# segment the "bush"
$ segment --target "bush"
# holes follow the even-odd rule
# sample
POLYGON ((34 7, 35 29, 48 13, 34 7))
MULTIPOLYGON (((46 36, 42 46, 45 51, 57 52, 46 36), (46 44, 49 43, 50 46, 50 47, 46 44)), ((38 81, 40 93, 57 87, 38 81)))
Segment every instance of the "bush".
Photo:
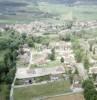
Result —
POLYGON ((51 51, 51 55, 50 53, 49 58, 51 60, 55 60, 56 59, 55 56, 55 51, 54 47, 51 51))
POLYGON ((84 89, 84 94, 85 100, 97 100, 97 94, 96 96, 97 92, 93 83, 91 80, 86 80, 82 83, 84 84, 82 85, 84 89))
POLYGON ((63 62, 64 64, 64 58, 62 56, 60 60, 62 64, 63 62))
POLYGON ((84 58, 84 65, 85 69, 88 69, 90 64, 89 61, 88 57, 86 55, 84 58))

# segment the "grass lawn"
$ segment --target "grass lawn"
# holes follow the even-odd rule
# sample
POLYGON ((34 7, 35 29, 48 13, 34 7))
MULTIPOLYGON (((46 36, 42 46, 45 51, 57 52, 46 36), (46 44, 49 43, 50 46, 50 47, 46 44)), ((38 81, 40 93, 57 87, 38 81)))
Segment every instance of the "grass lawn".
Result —
POLYGON ((6 100, 6 99, 8 96, 10 91, 9 90, 9 86, 5 84, 0 84, 0 100, 6 100))
POLYGON ((66 95, 54 97, 46 99, 47 100, 85 100, 83 94, 81 93, 78 94, 66 95))
POLYGON ((68 81, 60 80, 62 81, 52 82, 54 83, 49 83, 42 85, 35 86, 31 86, 23 88, 14 89, 14 100, 33 100, 33 98, 41 97, 46 96, 54 95, 68 92, 70 91, 70 85, 69 81, 68 81))

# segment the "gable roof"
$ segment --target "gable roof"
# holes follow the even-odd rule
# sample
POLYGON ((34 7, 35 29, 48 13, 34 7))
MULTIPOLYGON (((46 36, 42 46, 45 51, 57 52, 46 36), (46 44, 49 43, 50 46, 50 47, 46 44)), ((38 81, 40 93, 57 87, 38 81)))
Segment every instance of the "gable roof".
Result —
POLYGON ((33 68, 35 69, 31 68, 33 69, 23 68, 18 68, 16 74, 16 78, 21 79, 26 78, 30 78, 44 76, 49 75, 53 75, 65 73, 65 70, 63 66, 60 66, 58 67, 43 68, 33 68))

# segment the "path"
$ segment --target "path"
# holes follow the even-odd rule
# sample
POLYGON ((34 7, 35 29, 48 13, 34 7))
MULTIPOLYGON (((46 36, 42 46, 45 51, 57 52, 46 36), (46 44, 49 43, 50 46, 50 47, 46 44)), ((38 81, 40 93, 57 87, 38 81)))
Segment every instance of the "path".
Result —
POLYGON ((10 95, 10 100, 15 100, 13 98, 13 94, 14 86, 16 78, 16 74, 13 81, 13 82, 11 86, 10 95))
POLYGON ((84 79, 87 79, 88 77, 86 69, 85 69, 83 64, 81 63, 77 63, 76 67, 78 71, 80 76, 84 79))
MULTIPOLYGON (((19 88, 32 86, 39 85, 47 84, 47 81, 38 83, 29 84, 19 85, 15 85, 14 88, 19 88)), ((49 83, 51 83, 50 81, 49 83)))

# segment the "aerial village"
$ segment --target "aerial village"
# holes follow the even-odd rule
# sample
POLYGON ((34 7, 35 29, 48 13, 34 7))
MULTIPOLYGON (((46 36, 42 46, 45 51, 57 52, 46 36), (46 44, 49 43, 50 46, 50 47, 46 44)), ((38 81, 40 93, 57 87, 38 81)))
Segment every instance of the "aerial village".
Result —
MULTIPOLYGON (((46 43, 36 43, 34 48, 30 48, 27 44, 22 45, 18 51, 19 55, 18 57, 17 68, 15 79, 14 88, 17 89, 21 87, 39 85, 43 85, 55 82, 67 82, 69 85, 67 91, 71 91, 75 93, 78 93, 83 91, 82 84, 83 80, 87 79, 89 77, 93 77, 94 74, 95 78, 94 84, 96 85, 96 78, 97 70, 95 57, 97 53, 96 49, 97 47, 96 43, 95 43, 91 45, 91 39, 85 40, 79 40, 80 42, 79 44, 81 48, 82 48, 84 52, 89 58, 89 64, 93 66, 88 69, 86 68, 84 62, 77 61, 74 47, 72 46, 74 45, 71 40, 67 40, 71 37, 69 37, 65 35, 65 39, 66 40, 62 39, 64 33, 68 33, 74 30, 76 31, 72 34, 74 34, 74 33, 79 35, 81 30, 84 28, 85 30, 89 30, 90 28, 88 27, 92 26, 91 29, 93 28, 94 30, 97 26, 97 25, 96 21, 91 22, 88 22, 84 23, 82 22, 76 23, 78 22, 74 23, 73 24, 72 28, 68 28, 71 27, 71 23, 66 30, 64 28, 65 26, 56 25, 54 26, 50 25, 46 25, 43 23, 36 22, 28 26, 28 29, 26 29, 27 28, 25 24, 23 28, 23 26, 21 26, 22 28, 20 29, 20 26, 16 25, 13 28, 21 33, 22 32, 20 31, 25 32, 25 29, 30 34, 28 35, 34 34, 36 37, 39 36, 45 37, 45 33, 48 37, 46 37, 50 40, 46 43), (54 34, 48 34, 46 33, 51 33, 54 32, 54 34), (57 35, 56 31, 57 33, 59 29, 59 33, 57 35), (36 29, 36 26, 40 26, 38 27, 36 29), (52 41, 50 38, 52 38, 53 37, 52 41)), ((64 90, 66 89, 63 86, 64 90)))
MULTIPOLYGON (((11 91, 11 95, 10 95, 12 99, 13 100, 13 98, 17 97, 17 90, 19 94, 20 93, 17 89, 26 88, 27 92, 33 85, 33 88, 38 87, 36 88, 41 88, 41 86, 46 87, 49 85, 53 87, 49 87, 48 92, 50 91, 51 94, 53 94, 51 90, 55 90, 55 95, 65 93, 79 93, 83 92, 82 83, 85 79, 90 78, 92 78, 96 87, 97 83, 97 60, 96 62, 97 56, 97 37, 93 38, 93 39, 89 37, 90 35, 89 33, 87 34, 90 30, 96 30, 97 26, 97 21, 94 21, 90 22, 73 22, 75 23, 69 22, 69 24, 62 25, 58 25, 46 24, 42 22, 34 22, 28 25, 10 25, 6 25, 6 28, 14 29, 20 33, 28 33, 27 36, 32 38, 33 37, 34 37, 36 42, 35 43, 33 47, 30 46, 26 43, 22 45, 21 44, 18 51, 17 49, 18 55, 17 60, 17 64, 15 77, 12 86, 11 91), (61 84, 61 87, 58 85, 61 84)), ((34 97, 33 95, 33 98, 40 97, 40 99, 37 100, 39 100, 43 99, 44 100, 49 100, 43 95, 46 93, 41 94, 41 92, 38 96, 37 91, 34 97)), ((91 36, 96 34, 95 33, 95 31, 92 32, 94 32, 91 36)), ((3 31, 3 28, 0 29, 3 31)))
POLYGON ((97 9, 97 0, 0 0, 0 100, 97 100, 97 9))

